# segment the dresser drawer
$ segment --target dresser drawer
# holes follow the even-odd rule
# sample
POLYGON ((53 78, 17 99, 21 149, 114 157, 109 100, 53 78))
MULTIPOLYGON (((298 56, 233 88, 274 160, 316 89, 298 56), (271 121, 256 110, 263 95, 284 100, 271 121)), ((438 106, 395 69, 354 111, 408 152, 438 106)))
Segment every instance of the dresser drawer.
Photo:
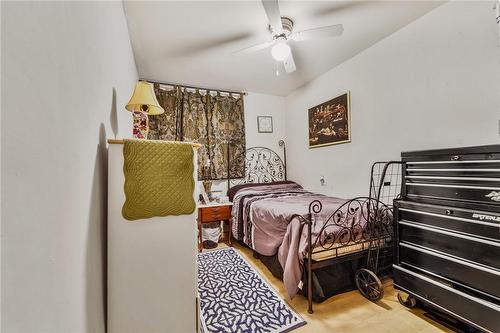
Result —
POLYGON ((465 205, 450 207, 452 206, 445 206, 403 201, 396 202, 399 220, 421 223, 433 227, 438 227, 462 233, 489 239, 500 242, 500 212, 493 212, 490 207, 484 206, 479 210, 463 208, 465 205))
POLYGON ((500 145, 492 146, 472 147, 460 149, 449 149, 430 151, 403 153, 402 158, 406 163, 404 168, 405 184, 405 194, 410 198, 426 198, 456 200, 500 205, 500 145))
MULTIPOLYGON (((468 177, 483 178, 483 182, 490 178, 500 178, 500 163, 499 156, 495 155, 495 159, 486 159, 486 155, 482 157, 483 159, 478 160, 478 157, 469 157, 477 160, 473 161, 462 160, 452 161, 448 160, 440 161, 419 161, 415 162, 409 161, 406 162, 406 175, 415 179, 422 177, 468 177)), ((431 180, 436 181, 443 180, 439 178, 430 178, 431 180)), ((450 181, 454 179, 446 179, 450 181)), ((461 179, 465 181, 468 179, 461 179)))
POLYGON ((462 291, 457 290, 441 281, 402 267, 398 265, 394 265, 394 284, 396 288, 410 293, 425 302, 456 317, 469 323, 486 332, 500 332, 500 306, 468 294, 462 291))
POLYGON ((399 242, 409 243, 415 245, 424 247, 481 264, 500 270, 500 243, 488 240, 473 237, 461 234, 448 230, 429 227, 423 224, 405 221, 398 221, 399 242))
POLYGON ((458 164, 465 163, 480 163, 485 161, 500 160, 500 145, 487 145, 483 146, 465 147, 429 150, 402 152, 401 155, 402 161, 409 163, 426 163, 430 164, 449 163, 454 163, 458 164))
POLYGON ((436 274, 449 280, 481 292, 489 293, 500 301, 500 270, 489 268, 467 261, 463 259, 449 256, 445 254, 428 249, 404 243, 399 243, 399 261, 403 266, 407 265, 436 274))
POLYGON ((212 221, 214 221, 227 220, 231 218, 231 206, 227 205, 228 206, 225 206, 205 207, 201 208, 201 217, 203 222, 212 221))
POLYGON ((462 201, 467 201, 487 204, 500 205, 500 182, 496 182, 495 184, 481 185, 459 184, 452 184, 444 182, 444 181, 438 184, 422 181, 417 182, 407 181, 405 190, 406 194, 409 198, 419 198, 444 199, 462 201))

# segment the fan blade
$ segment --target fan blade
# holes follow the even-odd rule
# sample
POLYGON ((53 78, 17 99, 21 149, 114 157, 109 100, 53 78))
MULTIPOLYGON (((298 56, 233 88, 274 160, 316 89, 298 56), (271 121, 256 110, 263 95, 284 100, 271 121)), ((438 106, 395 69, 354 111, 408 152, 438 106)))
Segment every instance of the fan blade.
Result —
POLYGON ((262 3, 270 24, 273 31, 280 34, 283 28, 282 27, 281 16, 279 7, 278 0, 262 0, 262 3))
POLYGON ((321 7, 317 10, 313 12, 313 15, 320 17, 328 16, 333 14, 334 15, 344 14, 351 15, 356 15, 356 10, 362 9, 367 6, 369 11, 370 7, 380 6, 376 2, 370 1, 344 1, 340 2, 332 2, 332 6, 328 8, 321 7))
POLYGON ((283 61, 283 64, 287 73, 291 73, 295 71, 296 69, 296 67, 293 56, 293 52, 290 52, 289 56, 283 61))
POLYGON ((239 55, 242 54, 247 54, 265 49, 269 47, 274 44, 274 39, 273 41, 269 41, 262 43, 249 47, 233 52, 233 54, 239 55))
POLYGON ((190 45, 183 48, 175 48, 169 53, 171 56, 180 57, 190 56, 199 54, 203 52, 209 52, 236 42, 242 41, 248 39, 253 35, 250 33, 239 33, 233 35, 217 38, 200 40, 195 42, 190 45))
POLYGON ((326 26, 322 27, 305 30, 299 31, 293 34, 290 38, 296 41, 300 41, 316 39, 323 38, 334 37, 342 35, 344 29, 342 24, 338 24, 336 25, 326 26))

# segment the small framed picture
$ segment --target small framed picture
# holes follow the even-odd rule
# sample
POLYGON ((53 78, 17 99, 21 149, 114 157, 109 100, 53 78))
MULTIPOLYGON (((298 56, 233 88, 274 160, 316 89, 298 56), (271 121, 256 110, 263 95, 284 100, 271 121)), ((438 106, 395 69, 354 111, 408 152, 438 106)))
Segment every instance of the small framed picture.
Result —
POLYGON ((205 205, 209 204, 211 200, 210 201, 209 195, 205 192, 204 188, 201 188, 200 191, 199 196, 199 200, 201 204, 205 204, 205 205))
POLYGON ((199 204, 203 204, 201 205, 207 204, 202 194, 200 192, 199 197, 199 204))
POLYGON ((206 204, 208 204, 212 201, 209 198, 209 197, 206 192, 203 191, 201 194, 203 199, 203 203, 206 204))
POLYGON ((273 131, 273 124, 272 117, 270 116, 259 116, 257 117, 258 127, 258 132, 261 133, 272 133, 273 131))

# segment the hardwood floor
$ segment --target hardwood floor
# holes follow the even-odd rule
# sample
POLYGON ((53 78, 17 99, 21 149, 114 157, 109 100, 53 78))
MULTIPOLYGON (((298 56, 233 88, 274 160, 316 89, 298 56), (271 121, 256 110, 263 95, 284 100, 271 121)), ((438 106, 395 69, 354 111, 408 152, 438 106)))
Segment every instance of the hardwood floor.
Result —
MULTIPOLYGON (((236 243, 235 246, 256 269, 287 302, 293 309, 307 321, 307 325, 292 331, 298 333, 315 332, 346 332, 407 333, 453 332, 443 326, 423 316, 423 312, 418 309, 410 310, 399 304, 396 296, 397 294, 392 285, 392 280, 385 281, 385 297, 376 304, 369 301, 360 295, 358 291, 352 291, 335 296, 322 303, 314 304, 314 314, 307 314, 307 300, 299 294, 291 300, 288 299, 282 281, 274 277, 258 259, 253 258, 251 250, 236 243)), ((225 247, 225 243, 218 246, 225 247)))

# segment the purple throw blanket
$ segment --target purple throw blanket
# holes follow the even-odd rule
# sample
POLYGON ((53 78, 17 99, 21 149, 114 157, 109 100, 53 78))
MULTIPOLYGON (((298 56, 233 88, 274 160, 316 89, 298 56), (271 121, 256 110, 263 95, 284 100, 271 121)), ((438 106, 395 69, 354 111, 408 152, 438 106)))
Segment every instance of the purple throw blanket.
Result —
MULTIPOLYGON (((320 200, 324 208, 316 217, 318 221, 313 227, 313 243, 316 238, 324 222, 340 207, 348 200, 311 193, 305 190, 297 183, 290 184, 266 185, 260 184, 254 187, 246 187, 238 191, 234 196, 232 212, 233 218, 233 236, 262 255, 271 256, 277 253, 279 261, 283 269, 283 280, 288 294, 291 298, 296 295, 301 278, 304 256, 307 250, 307 227, 297 218, 292 217, 297 214, 302 215, 308 214, 309 204, 314 200, 320 200)), ((343 236, 342 227, 333 225, 327 230, 335 242, 341 242, 343 236)), ((366 219, 360 218, 362 214, 362 208, 351 217, 359 221, 360 230, 365 229, 366 219)), ((346 211, 347 207, 343 206, 341 210, 346 211)), ((362 232, 358 232, 360 238, 362 232)))

